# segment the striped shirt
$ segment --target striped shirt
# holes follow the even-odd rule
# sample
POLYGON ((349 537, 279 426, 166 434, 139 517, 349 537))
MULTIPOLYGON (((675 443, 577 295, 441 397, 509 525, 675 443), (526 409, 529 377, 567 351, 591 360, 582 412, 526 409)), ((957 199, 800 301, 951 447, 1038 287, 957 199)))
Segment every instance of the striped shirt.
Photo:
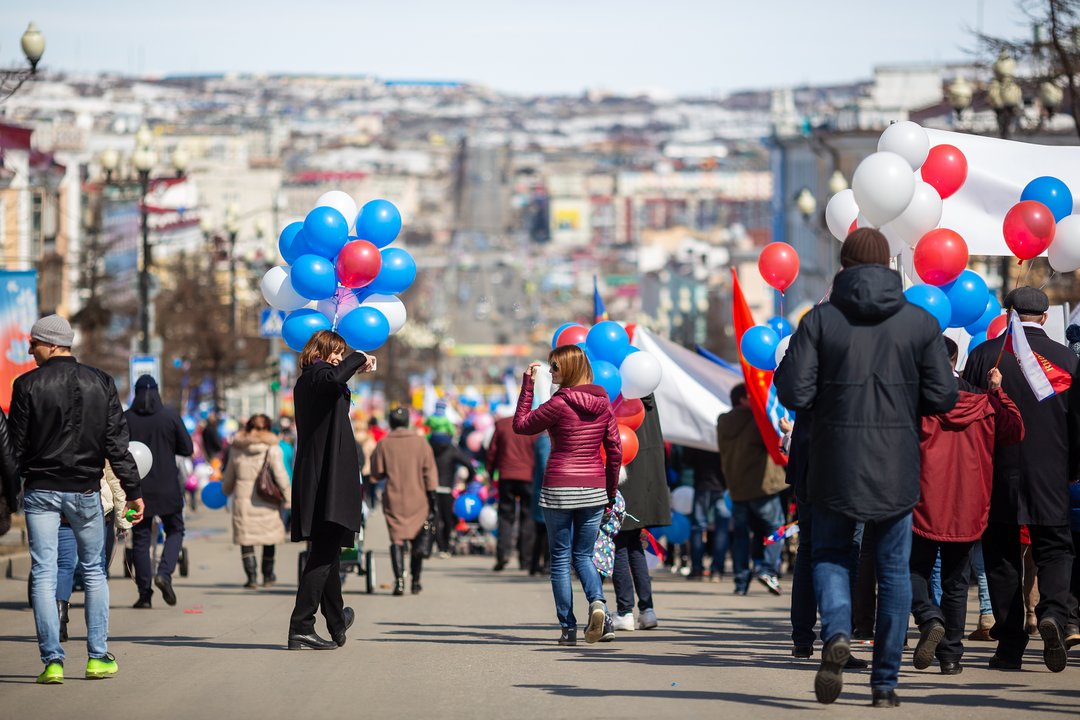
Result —
POLYGON ((602 506, 608 504, 608 496, 605 488, 575 487, 545 487, 541 489, 539 504, 542 508, 565 510, 602 506))

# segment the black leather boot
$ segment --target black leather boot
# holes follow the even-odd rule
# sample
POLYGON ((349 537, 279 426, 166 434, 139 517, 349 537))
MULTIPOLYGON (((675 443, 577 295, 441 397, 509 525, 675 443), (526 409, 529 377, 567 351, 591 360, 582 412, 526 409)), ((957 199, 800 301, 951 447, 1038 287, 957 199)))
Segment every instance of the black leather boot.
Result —
POLYGON ((411 556, 410 570, 411 578, 411 593, 415 595, 420 593, 422 589, 420 581, 423 559, 422 555, 414 552, 411 556))
POLYGON ((69 611, 69 607, 70 603, 67 601, 57 600, 57 605, 60 624, 60 642, 66 642, 69 637, 68 633, 69 611))
POLYGON ((393 544, 390 549, 390 556, 395 579, 395 583, 393 595, 399 596, 404 594, 404 545, 398 544, 393 544))
POLYGON ((242 556, 243 567, 247 577, 247 583, 243 586, 247 589, 255 589, 258 587, 257 580, 257 563, 254 555, 245 553, 242 556))
POLYGON ((272 556, 268 557, 264 554, 262 558, 262 564, 263 587, 266 588, 272 587, 276 581, 276 576, 274 572, 275 558, 272 556))

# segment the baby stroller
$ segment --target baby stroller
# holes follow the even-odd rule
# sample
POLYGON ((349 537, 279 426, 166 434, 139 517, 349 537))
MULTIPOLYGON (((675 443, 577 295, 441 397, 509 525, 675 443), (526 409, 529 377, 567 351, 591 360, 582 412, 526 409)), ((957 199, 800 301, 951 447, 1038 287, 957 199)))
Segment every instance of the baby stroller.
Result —
MULTIPOLYGON (((363 506, 361 528, 355 535, 353 547, 342 549, 340 556, 340 579, 343 586, 348 573, 354 572, 364 578, 366 594, 373 594, 376 586, 376 575, 372 550, 364 550, 364 539, 366 523, 369 511, 366 501, 363 506)), ((310 543, 306 543, 306 549, 300 552, 298 558, 298 579, 303 573, 310 551, 310 543)))
MULTIPOLYGON (((163 526, 158 516, 144 518, 143 522, 153 523, 151 533, 155 539, 151 546, 150 568, 157 568, 159 547, 165 541, 163 526)), ((134 577, 134 549, 132 545, 132 533, 128 531, 124 551, 124 576, 128 578, 134 577)), ((177 563, 177 571, 181 577, 188 577, 190 565, 189 553, 185 545, 182 544, 177 563)))

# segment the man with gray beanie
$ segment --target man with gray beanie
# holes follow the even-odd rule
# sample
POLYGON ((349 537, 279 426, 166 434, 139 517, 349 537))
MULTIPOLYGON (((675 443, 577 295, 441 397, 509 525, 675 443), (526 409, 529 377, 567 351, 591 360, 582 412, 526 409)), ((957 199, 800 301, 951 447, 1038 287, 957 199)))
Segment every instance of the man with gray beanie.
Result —
POLYGON ((97 680, 117 673, 117 662, 107 647, 109 596, 103 559, 105 528, 99 487, 107 459, 125 491, 134 524, 142 519, 141 483, 134 460, 128 450, 128 431, 115 386, 108 374, 77 362, 71 353, 74 334, 67 320, 54 314, 38 320, 32 327, 29 351, 38 367, 16 378, 13 388, 11 421, 16 459, 25 482, 23 499, 32 563, 31 595, 41 659, 46 667, 36 680, 43 685, 63 683, 64 650, 59 640, 60 622, 56 601, 58 534, 61 517, 70 524, 76 539, 79 565, 84 579, 88 658, 85 677, 97 680))
POLYGON ((889 243, 879 231, 865 227, 849 234, 840 252, 842 271, 835 276, 831 298, 806 314, 773 378, 781 404, 799 413, 813 413, 806 483, 807 500, 813 511, 811 563, 814 588, 821 617, 822 661, 815 678, 815 693, 819 703, 834 703, 842 689, 842 672, 850 656, 852 549, 857 522, 877 537, 875 552, 879 589, 871 682, 874 707, 894 707, 900 704, 895 691, 912 598, 909 563, 912 540, 912 511, 920 497, 920 416, 950 411, 957 399, 958 388, 937 319, 905 299, 900 274, 889 268, 889 243))

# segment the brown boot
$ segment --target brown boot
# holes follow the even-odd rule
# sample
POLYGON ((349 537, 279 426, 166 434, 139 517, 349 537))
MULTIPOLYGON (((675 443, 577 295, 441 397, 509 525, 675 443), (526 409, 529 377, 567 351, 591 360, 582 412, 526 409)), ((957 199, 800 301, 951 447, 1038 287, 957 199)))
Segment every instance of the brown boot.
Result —
POLYGON ((979 620, 978 627, 966 638, 971 641, 986 642, 992 642, 993 640, 990 635, 990 630, 994 623, 993 615, 980 615, 979 620))

